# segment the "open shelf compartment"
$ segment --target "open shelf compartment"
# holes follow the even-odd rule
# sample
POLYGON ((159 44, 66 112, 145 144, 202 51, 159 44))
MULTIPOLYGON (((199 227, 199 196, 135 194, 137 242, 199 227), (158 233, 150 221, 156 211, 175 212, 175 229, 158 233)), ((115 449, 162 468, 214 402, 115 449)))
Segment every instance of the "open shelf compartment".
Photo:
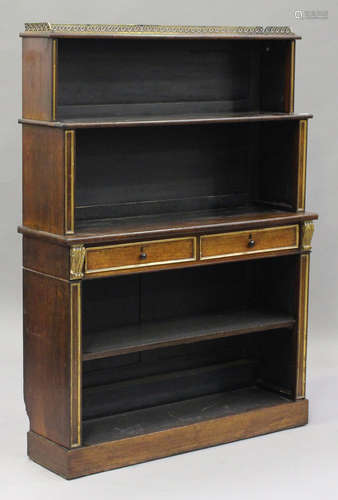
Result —
POLYGON ((204 113, 214 114, 221 113, 262 111, 289 112, 292 99, 291 92, 293 65, 291 40, 240 40, 134 39, 78 39, 64 38, 58 40, 57 59, 57 91, 56 120, 72 119, 107 118, 147 116, 180 116, 204 113))
POLYGON ((295 345, 297 256, 281 257, 244 262, 93 280, 83 282, 83 433, 84 445, 123 438, 219 417, 268 405, 280 404, 293 398, 295 374, 295 345))
POLYGON ((297 211, 299 177, 298 173, 299 139, 299 120, 261 122, 165 127, 82 129, 76 131, 75 221, 76 231, 85 231, 94 225, 135 222, 135 218, 142 224, 142 218, 147 218, 177 219, 192 218, 224 217, 228 214, 270 208, 288 211, 297 211), (281 143, 288 144, 284 149, 279 148, 281 143))
POLYGON ((264 332, 148 351, 115 357, 88 361, 84 362, 83 381, 83 446, 101 442, 121 439, 154 432, 260 408, 293 400, 293 386, 294 366, 290 359, 293 346, 292 329, 281 329, 270 332, 264 332))

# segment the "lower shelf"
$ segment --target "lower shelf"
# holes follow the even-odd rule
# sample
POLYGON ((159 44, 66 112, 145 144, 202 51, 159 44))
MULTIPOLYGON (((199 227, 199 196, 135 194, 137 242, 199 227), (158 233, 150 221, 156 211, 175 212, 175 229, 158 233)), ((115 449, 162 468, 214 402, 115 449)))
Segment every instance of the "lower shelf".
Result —
POLYGON ((152 419, 148 417, 148 424, 138 431, 130 413, 128 422, 124 422, 124 435, 119 434, 118 426, 121 416, 111 417, 117 420, 102 419, 86 424, 85 439, 88 445, 68 450, 32 432, 28 432, 28 454, 31 459, 64 477, 69 479, 181 453, 220 444, 239 440, 307 424, 308 417, 308 400, 291 401, 267 391, 253 387, 241 390, 199 398, 195 400, 139 411, 158 412, 153 414, 156 424, 151 424, 152 419), (109 433, 111 441, 94 444, 89 443, 100 438, 107 439, 109 433))
POLYGON ((200 397, 143 409, 90 420, 83 423, 83 445, 87 445, 123 439, 136 436, 165 430, 176 427, 190 425, 200 422, 237 414, 260 408, 286 403, 291 401, 277 394, 257 387, 250 387, 221 393, 211 394, 200 397))

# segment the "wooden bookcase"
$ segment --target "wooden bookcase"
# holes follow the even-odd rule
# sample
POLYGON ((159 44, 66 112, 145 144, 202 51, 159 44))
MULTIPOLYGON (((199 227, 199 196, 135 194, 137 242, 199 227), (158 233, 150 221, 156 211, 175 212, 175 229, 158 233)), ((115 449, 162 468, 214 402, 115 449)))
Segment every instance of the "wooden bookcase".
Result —
POLYGON ((294 114, 295 35, 286 27, 250 28, 169 26, 65 25, 27 24, 23 37, 23 226, 18 227, 23 236, 24 302, 24 397, 29 418, 28 453, 33 460, 68 479, 217 444, 224 443, 305 424, 309 415, 305 392, 309 263, 315 214, 305 211, 307 130, 310 114, 294 114))

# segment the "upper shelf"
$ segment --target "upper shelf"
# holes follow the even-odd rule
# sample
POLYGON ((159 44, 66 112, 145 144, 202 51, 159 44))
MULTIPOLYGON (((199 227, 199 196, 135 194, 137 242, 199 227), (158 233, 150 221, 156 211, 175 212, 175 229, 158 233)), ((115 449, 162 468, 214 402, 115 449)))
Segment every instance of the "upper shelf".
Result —
POLYGON ((130 25, 108 24, 57 24, 46 22, 40 22, 36 23, 25 23, 25 33, 19 34, 22 36, 43 36, 56 38, 69 37, 154 37, 199 38, 203 37, 216 38, 280 38, 299 39, 300 37, 293 33, 289 27, 285 26, 198 26, 176 25, 130 25))
POLYGON ((65 31, 62 36, 56 30, 28 32, 30 37, 23 38, 23 118, 57 123, 91 126, 121 123, 133 124, 165 121, 172 123, 187 120, 215 120, 238 114, 281 113, 293 113, 295 61, 295 44, 289 32, 259 31, 228 32, 216 27, 201 29, 202 36, 196 36, 197 31, 185 33, 184 28, 172 34, 153 38, 150 31, 140 32, 137 39, 130 38, 128 31, 113 39, 111 34, 98 37, 96 33, 88 32, 65 31), (53 35, 56 39, 43 38, 44 34, 53 35))
POLYGON ((187 113, 177 114, 173 113, 161 103, 148 104, 148 113, 144 112, 147 105, 143 105, 143 112, 138 115, 124 116, 120 113, 115 116, 100 118, 89 118, 67 119, 60 121, 48 121, 25 119, 19 119, 19 122, 25 124, 31 124, 68 129, 99 128, 120 127, 151 126, 193 124, 226 123, 281 121, 309 119, 314 115, 307 113, 276 113, 268 112, 228 113, 230 114, 216 112, 192 113, 187 113))

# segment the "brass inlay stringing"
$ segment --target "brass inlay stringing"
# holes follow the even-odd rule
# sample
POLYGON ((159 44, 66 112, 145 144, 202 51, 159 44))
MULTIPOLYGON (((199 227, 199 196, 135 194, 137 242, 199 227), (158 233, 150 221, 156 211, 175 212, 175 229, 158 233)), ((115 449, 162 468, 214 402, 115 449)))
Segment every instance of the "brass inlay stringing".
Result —
POLYGON ((196 237, 187 237, 183 238, 177 238, 161 240, 143 241, 132 243, 105 246, 97 247, 90 247, 86 249, 86 255, 93 251, 102 251, 111 249, 116 248, 128 247, 137 245, 141 247, 146 245, 153 244, 160 244, 168 242, 181 241, 186 241, 191 240, 193 248, 192 249, 192 257, 186 258, 175 259, 163 261, 149 262, 137 264, 133 264, 121 266, 115 266, 107 268, 97 269, 88 269, 88 258, 85 259, 85 274, 97 273, 137 268, 155 266, 185 262, 194 261, 196 260, 196 237))
POLYGON ((81 354, 82 350, 81 343, 81 283, 75 283, 70 285, 70 305, 71 303, 70 315, 71 328, 70 335, 70 418, 71 440, 71 447, 77 447, 81 445, 81 362, 81 354), (74 375, 76 372, 76 388, 74 391, 74 375), (75 320, 76 330, 74 327, 74 319, 75 320), (75 311, 74 308, 74 298, 75 300, 75 311))
POLYGON ((200 260, 206 260, 237 256, 245 255, 250 254, 271 252, 281 250, 286 250, 298 248, 299 244, 299 229, 298 225, 291 225, 287 226, 283 226, 260 229, 255 229, 242 231, 238 231, 226 233, 205 235, 201 236, 200 241, 200 260), (247 250, 240 252, 236 252, 221 254, 219 254, 203 257, 202 243, 204 239, 215 237, 223 237, 237 235, 247 235, 251 234, 267 232, 282 229, 295 229, 296 240, 294 245, 286 246, 281 246, 267 249, 247 250))
POLYGON ((309 254, 301 255, 301 260, 299 302, 298 347, 298 367, 297 394, 297 398, 305 398, 306 376, 306 368, 307 346, 308 309, 309 279, 309 262, 310 258, 309 254))
POLYGON ((309 222, 304 222, 301 226, 301 249, 304 250, 311 250, 312 246, 311 245, 315 227, 313 222, 311 221, 309 222))
POLYGON ((56 81, 57 61, 57 40, 53 40, 52 51, 52 103, 52 120, 55 120, 56 114, 56 81))
POLYGON ((86 251, 85 247, 82 245, 78 245, 76 246, 72 246, 70 250, 70 280, 81 279, 83 276, 83 269, 86 251))
POLYGON ((290 71, 290 104, 289 111, 290 113, 294 112, 294 94, 295 74, 295 42, 293 39, 291 42, 291 50, 290 71))
POLYGON ((299 171, 298 178, 298 199, 297 206, 298 210, 305 210, 305 200, 306 178, 306 171, 307 149, 307 120, 300 120, 299 125, 299 134, 298 157, 298 167, 299 171))
POLYGON ((227 34, 260 35, 269 35, 273 34, 284 35, 293 35, 290 27, 286 26, 204 26, 178 25, 146 25, 140 24, 136 25, 110 24, 57 24, 46 22, 41 22, 37 23, 25 23, 25 32, 44 32, 67 33, 105 33, 138 34, 192 34, 196 33, 213 34, 227 34))
POLYGON ((65 148, 65 234, 74 234, 74 214, 75 210, 74 203, 74 188, 75 166, 75 130, 66 130, 65 133, 64 150, 65 148))

